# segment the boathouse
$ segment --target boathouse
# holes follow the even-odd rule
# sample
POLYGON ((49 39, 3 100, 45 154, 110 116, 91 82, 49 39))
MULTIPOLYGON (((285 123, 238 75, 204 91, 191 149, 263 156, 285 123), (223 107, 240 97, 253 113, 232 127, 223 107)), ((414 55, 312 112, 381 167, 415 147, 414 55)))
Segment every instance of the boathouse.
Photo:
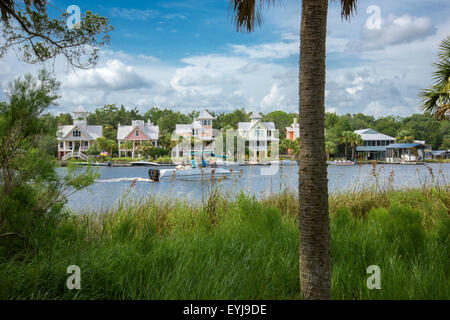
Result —
POLYGON ((378 132, 372 129, 361 129, 353 132, 360 135, 363 141, 363 145, 357 147, 356 150, 358 159, 369 160, 375 160, 384 161, 386 157, 386 150, 387 146, 395 143, 395 138, 378 132))
POLYGON ((386 162, 391 163, 422 163, 424 159, 424 153, 425 145, 418 143, 398 143, 396 144, 392 144, 386 147, 386 162))

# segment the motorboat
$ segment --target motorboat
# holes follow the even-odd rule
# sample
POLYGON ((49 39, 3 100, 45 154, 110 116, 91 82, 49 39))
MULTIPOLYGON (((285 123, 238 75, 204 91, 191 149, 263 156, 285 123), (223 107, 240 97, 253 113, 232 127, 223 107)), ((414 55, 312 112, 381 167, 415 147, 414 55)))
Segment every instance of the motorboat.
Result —
POLYGON ((189 167, 179 166, 175 169, 149 169, 149 176, 151 180, 155 181, 186 180, 212 180, 229 176, 230 176, 235 172, 231 169, 203 167, 205 168, 195 168, 189 167))
POLYGON ((291 160, 273 160, 275 161, 271 161, 270 164, 275 165, 279 164, 280 165, 286 166, 293 165, 297 165, 298 163, 297 161, 291 160))
POLYGON ((238 166, 239 164, 238 162, 228 161, 219 160, 214 163, 218 166, 238 166))
POLYGON ((95 162, 97 163, 89 162, 77 162, 79 163, 75 163, 75 165, 80 166, 86 166, 103 167, 110 167, 111 165, 111 163, 110 162, 106 163, 101 163, 95 162))
POLYGON ((327 164, 330 165, 342 165, 340 166, 347 165, 355 165, 355 162, 348 160, 337 160, 333 161, 327 161, 327 164))
POLYGON ((130 162, 131 166, 159 166, 159 164, 154 162, 140 161, 136 162, 130 162))

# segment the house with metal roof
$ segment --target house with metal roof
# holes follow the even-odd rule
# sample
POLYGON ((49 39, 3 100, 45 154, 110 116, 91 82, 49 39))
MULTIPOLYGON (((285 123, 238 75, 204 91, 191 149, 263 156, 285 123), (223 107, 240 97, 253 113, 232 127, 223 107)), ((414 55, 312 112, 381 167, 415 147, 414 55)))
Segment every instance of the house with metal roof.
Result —
POLYGON ((213 121, 216 118, 204 109, 194 120, 191 124, 176 124, 175 135, 178 138, 182 137, 185 141, 175 146, 172 150, 172 158, 186 158, 183 160, 190 160, 191 155, 190 152, 195 152, 199 153, 204 152, 214 152, 214 142, 215 138, 213 130, 213 121), (197 139, 193 149, 190 143, 185 142, 191 138, 197 139))
MULTIPOLYGON (((248 148, 249 154, 249 158, 250 162, 260 162, 259 159, 263 159, 268 158, 268 153, 271 143, 275 141, 279 141, 279 139, 275 137, 275 130, 276 130, 274 122, 262 122, 262 116, 257 112, 253 112, 250 118, 252 120, 249 122, 239 122, 237 132, 238 136, 245 139, 246 148, 248 148)), ((241 161, 244 159, 237 159, 241 161)))
POLYGON ((396 143, 390 145, 386 147, 386 162, 391 163, 415 163, 413 164, 423 163, 424 157, 424 153, 425 145, 420 143, 396 143))
POLYGON ((355 133, 360 135, 363 141, 363 145, 357 147, 356 150, 358 159, 369 160, 377 160, 384 161, 386 157, 386 147, 394 143, 395 143, 395 138, 378 132, 374 130, 369 128, 370 129, 362 129, 354 131, 355 133))
POLYGON ((159 126, 153 125, 149 119, 147 122, 140 120, 133 120, 131 125, 122 126, 119 122, 118 127, 117 138, 118 142, 119 158, 122 154, 127 155, 130 151, 133 159, 135 154, 139 152, 140 145, 144 142, 150 142, 153 146, 158 147, 159 131, 159 126), (129 140, 132 144, 132 149, 128 149, 124 144, 129 140))
POLYGON ((97 126, 87 125, 87 118, 88 112, 83 106, 78 106, 73 112, 74 123, 72 125, 58 126, 57 136, 58 146, 58 158, 61 160, 66 160, 70 158, 75 158, 86 159, 88 158, 85 152, 88 148, 94 144, 96 139, 102 136, 102 126, 97 126))

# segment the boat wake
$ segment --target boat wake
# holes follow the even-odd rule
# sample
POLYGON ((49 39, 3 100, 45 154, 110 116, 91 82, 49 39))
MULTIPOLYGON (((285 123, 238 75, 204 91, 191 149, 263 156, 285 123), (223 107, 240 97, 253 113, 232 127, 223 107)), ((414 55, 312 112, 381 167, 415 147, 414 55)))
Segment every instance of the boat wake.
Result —
POLYGON ((152 182, 152 180, 144 178, 138 177, 132 177, 130 178, 124 178, 106 179, 101 179, 94 181, 97 183, 112 183, 129 182, 134 182, 132 181, 139 182, 152 182))

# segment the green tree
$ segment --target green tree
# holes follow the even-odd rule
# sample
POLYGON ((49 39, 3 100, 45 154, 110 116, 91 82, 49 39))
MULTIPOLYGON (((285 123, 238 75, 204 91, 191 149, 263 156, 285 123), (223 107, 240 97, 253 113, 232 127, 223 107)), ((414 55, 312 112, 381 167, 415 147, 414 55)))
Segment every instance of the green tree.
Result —
MULTIPOLYGON (((93 182, 96 176, 90 167, 84 174, 77 175, 74 169, 69 167, 68 174, 62 179, 56 171, 57 164, 53 155, 48 155, 42 148, 41 140, 46 137, 55 137, 55 128, 48 126, 48 121, 42 116, 49 106, 55 104, 59 83, 47 72, 42 70, 35 79, 29 74, 17 79, 9 86, 8 101, 0 103, 0 238, 10 238, 21 237, 29 247, 39 246, 49 235, 61 217, 62 211, 68 195, 87 186, 93 182)), ((6 241, 7 250, 11 249, 8 243, 6 241)))
POLYGON ((399 143, 411 143, 414 141, 414 137, 410 131, 408 130, 403 130, 399 131, 396 138, 396 142, 399 143))
POLYGON ((363 142, 362 138, 359 134, 355 133, 352 133, 350 140, 350 144, 352 151, 352 160, 356 159, 355 158, 355 151, 356 147, 362 144, 363 144, 363 142))
POLYGON ((129 150, 130 152, 133 148, 133 143, 130 141, 125 141, 125 142, 121 144, 121 148, 124 148, 126 151, 128 157, 129 150))
POLYGON ((251 119, 249 119, 249 115, 243 108, 239 109, 237 109, 230 113, 220 113, 216 116, 216 120, 213 121, 213 127, 217 129, 221 129, 227 127, 231 127, 236 130, 239 122, 247 122, 251 119))
MULTIPOLYGON (((328 0, 302 0, 300 40, 299 101, 300 139, 299 183, 300 259, 300 286, 303 297, 310 299, 331 299, 331 268, 329 218, 328 205, 327 170, 325 147, 325 105, 326 33, 328 9, 328 0)), ((261 9, 265 3, 276 3, 271 0, 230 0, 230 6, 234 12, 235 24, 238 30, 252 31, 262 20, 261 9)), ((356 0, 341 0, 341 13, 342 17, 348 18, 356 8, 356 0)))
POLYGON ((448 135, 444 137, 442 144, 439 148, 441 150, 450 150, 450 135, 448 135))
POLYGON ((400 127, 400 119, 397 117, 392 116, 388 116, 386 117, 382 117, 376 120, 374 129, 378 132, 394 137, 398 131, 400 127))
POLYGON ((279 146, 280 150, 279 151, 280 156, 282 154, 288 154, 288 150, 293 150, 294 146, 294 142, 292 140, 285 138, 283 139, 281 139, 279 146))
POLYGON ((436 82, 430 89, 424 89, 420 94, 422 101, 421 107, 423 111, 435 115, 436 119, 440 120, 449 119, 450 115, 450 36, 441 41, 439 55, 440 61, 434 64, 436 70, 434 73, 434 78, 436 82))
POLYGON ((0 5, 1 17, 0 24, 1 32, 4 42, 0 48, 0 58, 12 48, 16 49, 19 58, 28 63, 39 63, 54 59, 59 55, 63 55, 70 66, 78 68, 88 68, 94 66, 97 62, 99 57, 98 52, 101 47, 109 43, 109 32, 113 30, 107 18, 99 16, 88 11, 80 17, 80 24, 70 29, 67 24, 69 14, 65 12, 58 18, 52 18, 47 15, 47 0, 27 0, 23 1, 13 0, 1 0, 0 5))
POLYGON ((287 112, 277 110, 264 115, 262 121, 265 122, 274 122, 275 126, 279 131, 279 138, 282 139, 286 137, 286 135, 285 128, 288 127, 292 124, 294 120, 294 116, 298 117, 298 116, 291 113, 285 113, 287 112))
POLYGON ((353 133, 352 131, 343 131, 341 134, 340 142, 345 145, 345 153, 348 157, 348 148, 349 144, 351 144, 353 133))
POLYGON ((334 131, 327 130, 325 137, 325 148, 327 155, 327 162, 330 158, 330 155, 338 153, 338 147, 340 139, 339 138, 334 132, 334 131))

